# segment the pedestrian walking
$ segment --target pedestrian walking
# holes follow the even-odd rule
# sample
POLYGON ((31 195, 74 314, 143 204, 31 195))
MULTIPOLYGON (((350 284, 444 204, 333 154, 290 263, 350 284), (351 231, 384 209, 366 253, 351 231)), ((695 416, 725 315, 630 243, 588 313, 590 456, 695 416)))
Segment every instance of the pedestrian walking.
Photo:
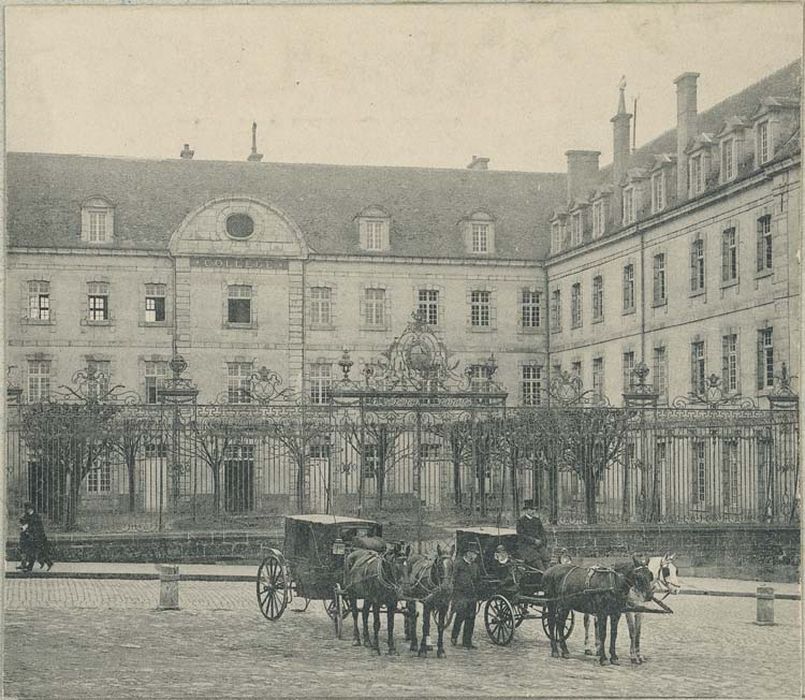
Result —
POLYGON ((467 649, 478 649, 472 642, 478 596, 478 586, 480 579, 480 571, 477 561, 479 554, 477 546, 471 545, 463 555, 456 563, 454 568, 453 591, 452 600, 455 613, 455 618, 451 634, 451 643, 457 646, 459 633, 462 633, 462 646, 467 649))
POLYGON ((20 546, 22 552, 20 568, 27 571, 31 571, 36 561, 40 562, 40 568, 47 566, 48 571, 52 568, 53 562, 50 553, 50 548, 42 520, 31 502, 25 502, 24 507, 24 512, 20 520, 21 531, 20 546))

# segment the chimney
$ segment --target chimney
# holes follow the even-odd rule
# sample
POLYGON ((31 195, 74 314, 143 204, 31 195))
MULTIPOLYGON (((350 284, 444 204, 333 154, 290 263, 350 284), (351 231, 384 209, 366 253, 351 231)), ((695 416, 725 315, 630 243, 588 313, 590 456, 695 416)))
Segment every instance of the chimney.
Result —
POLYGON ((488 170, 488 164, 490 160, 489 158, 473 155, 470 163, 466 167, 470 170, 488 170))
POLYGON ((257 152, 257 143, 256 138, 257 126, 256 122, 253 122, 252 127, 252 141, 251 152, 247 159, 248 161, 253 162, 258 162, 262 160, 263 154, 257 152))
POLYGON ((613 209, 615 225, 620 225, 622 218, 622 197, 621 182, 626 172, 630 156, 630 122, 632 115, 626 112, 625 103, 625 93, 626 83, 624 75, 619 86, 619 100, 617 114, 610 120, 613 124, 613 165, 612 169, 613 183, 613 209))
POLYGON ((190 150, 189 144, 184 144, 183 150, 181 151, 180 156, 181 159, 191 160, 194 155, 194 150, 190 150))
POLYGON ((685 151, 691 139, 697 135, 697 79, 700 73, 686 72, 676 78, 674 82, 677 87, 677 195, 679 199, 687 198, 688 186, 688 160, 685 151))
POLYGON ((567 197, 569 201, 583 196, 595 187, 598 177, 600 152, 587 150, 570 150, 565 153, 567 161, 567 197))

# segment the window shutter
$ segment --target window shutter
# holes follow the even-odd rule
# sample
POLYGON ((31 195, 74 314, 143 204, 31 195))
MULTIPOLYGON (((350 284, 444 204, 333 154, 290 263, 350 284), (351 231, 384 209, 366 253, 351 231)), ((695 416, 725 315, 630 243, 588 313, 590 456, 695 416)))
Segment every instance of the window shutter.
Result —
POLYGON ((762 331, 757 331, 757 360, 756 364, 757 376, 757 387, 760 391, 765 388, 765 360, 764 356, 763 333, 762 331))
POLYGON ((729 275, 730 265, 729 256, 729 244, 726 232, 722 232, 722 281, 729 281, 729 275))
POLYGON ((694 241, 690 250, 690 287, 691 291, 696 291, 698 288, 698 276, 697 272, 698 262, 697 249, 698 245, 697 241, 694 241))
POLYGON ((729 389, 729 336, 722 336, 722 388, 726 393, 729 389))

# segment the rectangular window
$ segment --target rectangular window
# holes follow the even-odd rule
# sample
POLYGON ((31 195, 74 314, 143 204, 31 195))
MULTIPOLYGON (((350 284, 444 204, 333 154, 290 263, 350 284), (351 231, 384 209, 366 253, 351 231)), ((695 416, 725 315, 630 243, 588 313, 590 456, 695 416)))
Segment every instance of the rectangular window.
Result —
POLYGON ((761 390, 773 387, 775 379, 774 374, 774 358, 773 335, 773 328, 769 327, 758 331, 757 357, 757 388, 761 390))
POLYGON ((593 228, 592 232, 593 238, 599 238, 604 234, 606 225, 605 218, 604 200, 598 200, 593 205, 593 228))
POLYGON ((668 364, 667 349, 663 346, 653 348, 653 370, 654 388, 658 395, 658 401, 662 403, 667 403, 668 399, 668 364))
POLYGON ((725 139, 721 145, 721 178, 723 183, 733 179, 735 173, 734 162, 735 144, 734 139, 725 139))
POLYGON ((385 326, 385 289, 374 288, 365 290, 365 321, 368 326, 381 327, 385 326))
POLYGON ((764 215, 757 220, 757 272, 761 272, 772 269, 773 258, 772 253, 772 242, 771 219, 771 215, 764 215))
POLYGON ((472 253, 488 253, 488 241, 489 225, 485 223, 472 223, 471 227, 472 233, 472 253))
POLYGON ((725 392, 737 392, 739 383, 738 347, 736 334, 729 334, 722 337, 722 387, 725 392))
POLYGON ((707 465, 707 452, 705 440, 697 440, 692 443, 693 453, 693 502, 697 505, 703 505, 707 499, 706 479, 707 465))
POLYGON ((312 287, 310 291, 311 307, 310 311, 311 317, 311 324, 316 325, 329 326, 332 322, 332 290, 328 287, 312 287))
POLYGON ((690 286, 691 292, 699 292, 704 290, 705 286, 705 266, 704 239, 698 238, 691 242, 690 261, 690 286))
POLYGON ((628 188, 623 191, 623 224, 627 225, 634 221, 634 191, 632 188, 628 188))
POLYGON ((471 325, 474 327, 490 327, 491 291, 471 291, 471 325))
POLYGON ((604 300, 603 279, 600 275, 594 277, 592 283, 592 313, 594 322, 602 321, 604 316, 604 300))
POLYGON ((758 124, 757 129, 757 150, 758 164, 762 164, 766 162, 770 159, 769 121, 765 121, 758 124))
POLYGON ((366 249, 370 251, 380 251, 384 249, 384 221, 378 221, 368 220, 364 222, 366 237, 366 249))
POLYGON ((635 287, 634 264, 629 264, 623 267, 623 311, 628 312, 634 310, 635 306, 635 287))
POLYGON ((87 361, 87 395, 98 400, 105 398, 109 391, 111 371, 111 362, 107 360, 96 360, 92 359, 87 361))
POLYGON ((364 445, 364 451, 362 463, 362 475, 364 479, 374 479, 380 468, 381 451, 379 445, 368 443, 364 445))
POLYGON ((666 280, 665 257, 664 253, 660 253, 653 256, 653 303, 657 305, 666 304, 666 280))
POLYGON ((111 465, 108 460, 103 459, 99 466, 91 470, 87 474, 87 492, 96 494, 107 493, 111 492, 111 465))
POLYGON ((229 404, 246 404, 251 403, 251 377, 253 373, 253 363, 247 362, 232 362, 227 364, 227 399, 229 404))
POLYGON ((581 287, 581 283, 576 283, 572 285, 571 292, 571 326, 575 328, 582 326, 582 310, 581 287))
POLYGON ((576 212, 572 214, 571 221, 571 245, 576 246, 581 244, 583 236, 583 221, 581 212, 576 212))
POLYGON ((469 387, 471 391, 482 391, 487 388, 490 377, 489 370, 486 365, 470 365, 468 374, 469 378, 469 387))
POLYGON ((739 479, 738 442, 735 440, 724 440, 722 443, 722 488, 723 504, 725 509, 734 509, 739 507, 739 479))
POLYGON ((705 389, 706 374, 705 357, 705 346, 704 341, 696 341, 691 344, 691 391, 695 394, 703 394, 705 389))
POLYGON ((101 242, 106 241, 106 226, 107 210, 88 210, 89 222, 89 242, 101 242))
POLYGON ((738 259, 736 229, 733 227, 725 229, 722 233, 722 282, 729 282, 737 280, 738 276, 738 259))
POLYGON ((251 305, 252 295, 252 287, 248 285, 230 285, 228 288, 228 308, 227 321, 231 324, 249 325, 252 321, 251 305))
POLYGON ((654 173, 652 177, 652 211, 655 213, 662 211, 665 207, 665 172, 654 173))
POLYGON ((51 363, 47 360, 29 360, 27 364, 27 372, 28 402, 35 402, 44 401, 49 398, 50 390, 50 381, 51 363))
POLYGON ((427 324, 434 326, 438 325, 439 317, 438 309, 439 301, 439 290, 421 289, 418 292, 418 312, 427 324))
POLYGON ((595 396, 602 397, 604 392, 604 362, 603 357, 595 357, 592 362, 592 389, 595 396))
POLYGON ((538 328, 540 325, 540 295, 537 291, 526 289, 521 290, 520 316, 521 320, 521 327, 525 329, 530 328, 538 328))
POLYGON ((309 385, 310 399, 313 404, 326 404, 329 402, 332 383, 331 368, 331 364, 319 363, 310 365, 310 380, 309 385))
POLYGON ((162 284, 146 284, 145 309, 145 321, 148 323, 155 323, 164 322, 166 318, 165 313, 166 285, 162 284))
POLYGON ((702 155, 698 154, 690 159, 690 193, 692 197, 704 191, 704 172, 702 155))
POLYGON ((552 291, 551 300, 551 328, 553 332, 557 332, 561 330, 562 321, 561 312, 561 291, 557 289, 552 291))
POLYGON ((537 365, 522 365, 522 403, 526 406, 536 406, 541 405, 542 399, 542 367, 537 365))
POLYGON ((90 282, 88 285, 88 321, 106 321, 110 319, 109 310, 109 284, 102 282, 90 282))
POLYGON ((581 378, 582 374, 582 364, 580 360, 576 360, 571 362, 571 376, 581 378))
POLYGON ((155 404, 159 403, 159 392, 168 376, 168 363, 164 361, 147 361, 145 364, 145 399, 147 404, 155 404))
POLYGON ((552 253, 556 254, 561 251, 562 247, 562 229, 560 223, 556 220, 552 225, 551 234, 552 238, 551 239, 552 242, 551 247, 552 253))
POLYGON ((628 391, 633 387, 634 381, 634 377, 633 372, 635 364, 635 355, 634 351, 628 351, 623 353, 622 358, 623 386, 624 391, 628 391))
POLYGON ((49 282, 45 281, 28 281, 29 314, 28 316, 29 320, 46 321, 50 320, 50 299, 49 282))

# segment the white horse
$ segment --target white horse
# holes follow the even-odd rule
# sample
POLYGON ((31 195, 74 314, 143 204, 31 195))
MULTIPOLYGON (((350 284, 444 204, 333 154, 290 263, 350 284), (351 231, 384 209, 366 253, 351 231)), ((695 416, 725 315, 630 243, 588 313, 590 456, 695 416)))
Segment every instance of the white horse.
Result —
MULTIPOLYGON (((653 577, 652 584, 654 595, 661 595, 665 597, 678 593, 682 586, 678 576, 678 568, 673 562, 676 555, 672 553, 668 553, 663 556, 655 556, 648 559, 648 567, 653 577)), ((633 664, 642 664, 645 659, 640 653, 640 642, 642 618, 642 613, 625 613, 630 636, 630 659, 633 664)), ((589 655, 598 654, 599 650, 591 648, 589 630, 590 615, 584 614, 585 654, 589 655)))

